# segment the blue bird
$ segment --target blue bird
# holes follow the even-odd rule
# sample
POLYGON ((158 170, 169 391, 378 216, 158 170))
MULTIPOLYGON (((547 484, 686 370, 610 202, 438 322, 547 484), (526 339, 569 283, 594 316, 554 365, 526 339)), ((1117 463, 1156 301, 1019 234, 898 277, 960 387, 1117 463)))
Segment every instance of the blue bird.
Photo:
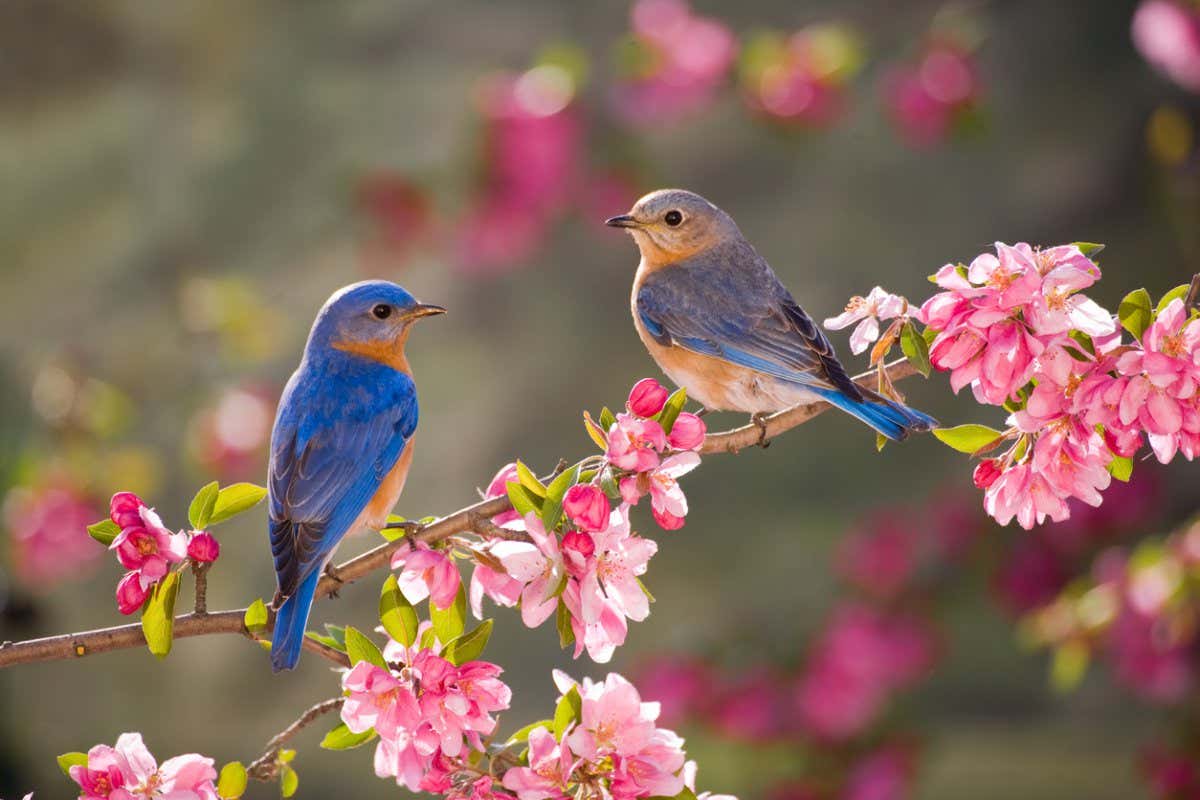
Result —
POLYGON ((331 296, 314 320, 301 363, 284 388, 272 433, 269 469, 269 533, 278 586, 271 658, 274 671, 293 668, 297 664, 315 591, 325 568, 342 538, 350 532, 383 527, 403 488, 412 458, 412 438, 418 422, 417 395, 404 349, 413 320, 446 311, 438 306, 419 303, 399 285, 384 281, 366 281, 344 287, 331 296))
POLYGON ((746 240, 731 217, 697 193, 668 188, 641 197, 629 213, 610 218, 605 224, 629 230, 642 255, 633 286, 632 311, 637 332, 655 361, 672 380, 707 409, 748 412, 765 433, 761 415, 800 403, 824 400, 863 421, 888 439, 901 440, 914 431, 926 431, 938 425, 931 417, 857 385, 851 380, 822 331, 795 301, 768 264, 746 240))

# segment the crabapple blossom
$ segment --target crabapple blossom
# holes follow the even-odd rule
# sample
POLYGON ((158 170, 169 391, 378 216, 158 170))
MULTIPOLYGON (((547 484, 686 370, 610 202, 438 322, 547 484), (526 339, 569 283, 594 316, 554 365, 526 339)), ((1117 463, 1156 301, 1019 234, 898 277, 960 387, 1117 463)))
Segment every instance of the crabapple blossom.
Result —
POLYGON ((556 591, 567 574, 558 540, 553 532, 547 532, 540 518, 531 512, 523 517, 523 528, 533 541, 532 545, 519 542, 508 543, 509 547, 494 550, 510 576, 523 586, 520 596, 522 621, 531 629, 540 625, 556 611, 559 602, 556 591))
POLYGON ((189 541, 186 552, 189 559, 196 563, 213 563, 219 556, 220 548, 217 539, 206 531, 194 532, 189 541))
POLYGON ((668 435, 668 442, 673 449, 680 450, 695 450, 701 447, 704 441, 707 428, 702 418, 689 412, 681 412, 674 422, 668 435))
POLYGON ((428 597, 435 606, 444 609, 452 605, 458 592, 461 580, 459 572, 450 556, 443 550, 432 549, 428 544, 418 541, 415 547, 400 548, 391 559, 391 568, 401 570, 398 580, 399 587, 410 603, 418 603, 428 597))
POLYGON ((119 582, 116 591, 116 597, 119 612, 124 615, 129 615, 139 610, 150 592, 142 583, 140 574, 136 571, 126 573, 119 582))
POLYGON ((853 353, 858 354, 866 350, 870 344, 878 339, 880 331, 879 322, 905 315, 908 310, 908 303, 904 298, 887 292, 876 285, 866 297, 856 296, 851 298, 842 314, 825 320, 823 325, 830 330, 840 330, 851 325, 856 325, 850 337, 850 346, 853 353))
POLYGON ((531 731, 528 738, 529 750, 528 767, 515 767, 508 770, 503 777, 503 785, 516 793, 518 800, 547 800, 564 796, 573 773, 578 763, 567 744, 557 742, 553 734, 543 726, 538 726, 531 731))
POLYGON ((599 487, 589 484, 577 484, 568 489, 563 500, 563 510, 569 519, 582 530, 588 532, 602 531, 607 525, 611 509, 608 498, 599 487))
POLYGON ((109 549, 114 551, 122 566, 139 573, 144 588, 166 575, 171 565, 182 562, 186 558, 187 536, 182 533, 173 533, 166 528, 157 514, 132 493, 122 492, 113 496, 110 507, 110 517, 122 530, 113 540, 109 549))
POLYGON ((636 472, 644 472, 658 466, 660 459, 659 454, 667 448, 667 438, 661 425, 653 419, 643 419, 627 413, 617 414, 615 421, 608 431, 608 444, 606 454, 609 463, 620 469, 636 472))
POLYGON ((645 378, 638 381, 631 390, 626 405, 629 412, 637 416, 646 418, 654 416, 661 412, 669 395, 669 391, 653 378, 645 378))
POLYGON ((118 738, 115 746, 97 745, 88 751, 86 764, 70 766, 69 775, 81 788, 80 800, 134 800, 138 798, 170 800, 219 800, 214 783, 217 777, 212 759, 192 753, 171 758, 159 765, 146 747, 139 733, 125 733, 118 738))

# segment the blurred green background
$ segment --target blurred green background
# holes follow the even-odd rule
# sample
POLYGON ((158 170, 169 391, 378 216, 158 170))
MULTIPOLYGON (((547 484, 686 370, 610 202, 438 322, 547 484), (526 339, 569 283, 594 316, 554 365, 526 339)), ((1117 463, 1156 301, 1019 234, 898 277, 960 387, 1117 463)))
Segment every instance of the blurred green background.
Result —
MULTIPOLYGON (((141 492, 177 527, 196 488, 216 476, 195 420, 232 387, 254 387, 269 409, 297 359, 314 312, 337 286, 371 276, 392 279, 452 312, 419 327, 408 348, 423 405, 416 461, 398 513, 443 514, 470 503, 498 466, 518 456, 542 471, 590 449, 579 412, 620 403, 635 379, 656 373, 631 328, 627 299, 637 254, 628 238, 575 214, 556 226, 536 254, 498 275, 456 270, 435 250, 379 251, 355 189, 370 174, 415 175, 453 226, 479 155, 473 88, 491 70, 524 70, 547 43, 572 42, 594 65, 583 101, 602 108, 611 45, 629 27, 625 3, 483 2, 95 2, 8 0, 0 4, 0 377, 0 473, 9 486, 68 474, 94 499, 123 488, 141 492)), ((732 89, 701 115, 617 136, 589 123, 589 148, 636 162, 639 189, 673 184, 699 191, 727 210, 815 318, 835 315, 849 296, 879 284, 917 300, 930 292, 925 277, 947 261, 968 260, 998 239, 1049 244, 1081 240, 1107 243, 1096 299, 1111 309, 1126 290, 1143 284, 1156 296, 1197 271, 1195 182, 1147 153, 1146 123, 1159 104, 1188 102, 1146 66, 1128 41, 1133 2, 1003 2, 974 7, 987 36, 978 53, 986 123, 981 133, 928 150, 904 146, 878 107, 877 67, 921 39, 938 4, 874 2, 697 2, 738 32, 840 19, 863 32, 870 64, 855 84, 847 114, 831 132, 784 136, 753 121, 732 89)), ((968 462, 927 437, 876 453, 871 434, 847 417, 828 415, 781 438, 768 450, 711 458, 685 482, 693 510, 686 529, 663 535, 647 580, 658 601, 648 622, 633 625, 614 668, 667 649, 726 650, 735 665, 796 658, 834 600, 830 555, 845 527, 875 503, 920 501, 944 485, 969 486, 968 462)), ((1133 756, 1159 719, 1097 675, 1066 697, 1047 688, 1045 657, 1024 653, 976 575, 941 616, 947 654, 935 677, 895 712, 909 716, 926 745, 914 796, 922 798, 1126 798, 1143 794, 1133 756)), ((53 757, 139 729, 160 758, 184 751, 247 761, 303 708, 338 691, 326 664, 307 656, 294 674, 272 676, 263 652, 236 637, 180 640, 164 665, 137 650, 0 672, 0 796, 68 797, 53 757)), ((105 556, 79 580, 32 586, 10 570, 0 639, 16 639, 119 623, 111 597, 120 568, 105 556)), ((500 609, 489 657, 505 667, 516 698, 504 730, 545 715, 554 697, 550 668, 601 677, 608 669, 558 652, 552 629, 524 630, 514 613, 500 609)), ((236 607, 274 590, 261 509, 219 531, 224 554, 210 577, 209 607, 236 607)), ((298 740, 301 796, 394 797, 398 788, 371 775, 369 747, 344 754, 318 750, 321 724, 298 740)), ((690 741, 704 787, 755 798, 763 780, 743 751, 697 734, 690 741)), ((950 422, 992 419, 937 378, 903 384, 911 402, 950 422)), ((370 625, 378 585, 370 579, 317 606, 313 620, 370 625)), ((262 473, 261 449, 232 469, 253 480, 262 473)), ((832 338, 853 372, 866 367, 839 333, 832 338)), ((365 536, 342 545, 346 557, 377 543, 365 536)), ((715 415, 713 430, 743 423, 736 415, 715 415)), ((253 785, 249 797, 273 797, 276 787, 253 785)), ((1187 465, 1172 478, 1184 491, 1187 465)))

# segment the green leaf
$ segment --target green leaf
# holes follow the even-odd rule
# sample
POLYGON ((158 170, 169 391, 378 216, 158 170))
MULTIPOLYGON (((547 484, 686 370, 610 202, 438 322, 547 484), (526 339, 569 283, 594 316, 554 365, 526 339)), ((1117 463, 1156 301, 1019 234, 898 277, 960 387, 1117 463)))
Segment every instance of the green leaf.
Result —
POLYGON ((248 777, 246 769, 242 763, 235 761, 223 766, 219 774, 217 785, 217 793, 224 800, 236 800, 243 795, 247 787, 248 777))
MULTIPOLYGON (((392 528, 384 527, 379 530, 380 535, 388 542, 394 541, 406 535, 406 531, 402 528, 392 528)), ((384 525, 407 521, 405 517, 393 514, 389 514, 384 525)))
POLYGON ((1128 482, 1131 477, 1133 469, 1133 461, 1131 458, 1114 455, 1107 468, 1113 478, 1123 482, 1128 482))
POLYGON ((998 441, 1004 434, 984 425, 974 424, 966 424, 948 428, 936 428, 932 431, 935 437, 951 448, 966 453, 973 454, 985 449, 990 445, 998 441))
POLYGON ((556 706, 553 723, 553 732, 557 740, 561 740, 573 724, 581 718, 582 700, 577 687, 572 686, 570 690, 561 697, 556 706))
POLYGON ((522 461, 516 460, 516 470, 520 484, 536 497, 543 498, 546 496, 546 487, 526 465, 522 461))
POLYGON ((523 727, 511 735, 504 745, 508 746, 526 741, 533 730, 539 727, 545 727, 549 732, 553 730, 554 723, 553 720, 544 719, 533 722, 523 727))
POLYGON ((1088 646, 1082 642, 1073 640, 1067 642, 1055 649, 1053 656, 1051 668, 1051 684, 1056 691, 1063 692, 1069 691, 1077 687, 1085 676, 1090 660, 1090 652, 1088 646))
POLYGON ((886 437, 881 434, 877 433, 876 436, 876 444, 877 452, 881 452, 884 448, 888 441, 887 437, 886 437))
POLYGON ((87 530, 90 536, 98 542, 105 546, 110 546, 112 542, 122 530, 110 519, 106 519, 87 526, 87 530))
POLYGON ((562 515, 562 504, 566 491, 579 480, 580 465, 576 464, 572 467, 566 469, 552 480, 546 491, 546 498, 542 508, 542 517, 545 529, 550 532, 555 529, 562 515))
POLYGON ((675 422, 687 401, 686 390, 683 388, 679 388, 669 396, 663 408, 656 417, 664 431, 669 434, 675 422))
POLYGON ((529 491, 526 487, 516 482, 508 482, 505 487, 510 501, 517 512, 522 515, 533 513, 540 516, 543 500, 529 491))
POLYGON ((265 630, 269 616, 266 606, 262 599, 258 598, 252 603, 248 607, 244 615, 243 623, 247 631, 251 633, 259 633, 265 630))
POLYGON ((345 631, 345 638, 347 650, 347 654, 352 665, 363 660, 380 667, 387 668, 387 664, 378 646, 367 636, 352 626, 346 626, 345 631))
POLYGON ((559 635, 560 642, 560 646, 563 650, 572 645, 575 641, 575 637, 573 628, 571 624, 571 615, 565 604, 560 601, 557 607, 556 614, 556 628, 559 635))
POLYGON ((399 589, 397 577, 393 574, 388 576, 382 588, 379 603, 380 621, 391 638, 407 647, 411 646, 417 639, 419 621, 415 609, 399 589))
POLYGON ((1155 312, 1156 315, 1160 313, 1175 299, 1179 299, 1184 300, 1190 288, 1190 284, 1184 284, 1176 287, 1163 295, 1156 307, 1155 312))
POLYGON ((325 645, 344 653, 346 652, 345 635, 345 628, 327 623, 324 626, 327 632, 323 634, 310 630, 305 633, 308 637, 325 645))
POLYGON ((213 525, 223 522, 252 508, 264 499, 268 491, 263 487, 251 483, 243 482, 233 484, 220 489, 211 517, 208 524, 213 525))
POLYGON ((1129 293, 1120 303, 1118 309, 1118 316, 1122 325, 1135 339, 1140 340, 1144 332, 1152 320, 1152 307, 1150 295, 1143 287, 1129 293))
POLYGON ((467 600, 464 586, 460 583, 458 592, 453 603, 446 609, 441 609, 431 600, 429 604, 430 617, 433 624, 433 629, 439 641, 446 644, 460 636, 464 632, 467 615, 467 600))
POLYGON ((1101 251, 1105 249, 1105 245, 1096 243, 1084 242, 1074 242, 1073 245, 1081 251, 1084 256, 1090 259, 1094 259, 1101 251))
POLYGON ((320 743, 321 748, 331 750, 346 750, 355 748, 371 741, 377 736, 375 730, 371 728, 361 733, 352 733, 344 722, 328 732, 320 743))
POLYGON ((930 357, 928 345, 923 335, 917 331, 916 327, 911 320, 903 326, 900 339, 901 348, 904 354, 917 371, 928 379, 931 369, 930 357))
POLYGON ((298 775, 294 769, 289 766, 285 765, 281 768, 280 775, 280 790, 282 798, 289 798, 296 794, 299 783, 298 775))
POLYGON ((188 512, 188 518, 192 528, 196 530, 202 530, 208 526, 212 517, 219 494, 219 484, 214 480, 200 489, 191 501, 188 512))
POLYGON ((457 667, 477 659, 483 652, 489 640, 493 627, 493 620, 487 619, 471 631, 460 636, 447 643, 443 649, 441 656, 457 667))
POLYGON ((87 754, 82 752, 69 752, 57 756, 57 762, 64 775, 69 775, 70 766, 82 766, 87 764, 88 758, 87 754))
POLYGON ((155 586, 142 613, 141 622, 144 635, 151 653, 160 659, 165 658, 171 650, 173 637, 174 610, 180 583, 180 573, 172 571, 162 578, 155 586))
POLYGON ((603 407, 599 416, 599 421, 601 426, 606 433, 610 430, 612 426, 616 421, 613 412, 606 407, 603 407))
POLYGON ((432 648, 436 637, 436 632, 432 627, 428 627, 421 635, 419 645, 420 649, 428 649, 432 648))
POLYGON ((585 428, 589 436, 596 445, 602 450, 607 450, 607 434, 592 418, 588 412, 584 411, 583 415, 584 419, 585 428))

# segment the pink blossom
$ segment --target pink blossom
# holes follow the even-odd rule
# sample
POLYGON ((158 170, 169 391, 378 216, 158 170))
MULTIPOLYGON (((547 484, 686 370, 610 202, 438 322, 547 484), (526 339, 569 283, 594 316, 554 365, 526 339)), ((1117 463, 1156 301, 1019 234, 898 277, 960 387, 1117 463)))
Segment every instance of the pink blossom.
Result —
POLYGON ((591 594, 592 621, 584 620, 582 589, 578 580, 569 580, 563 592, 562 601, 570 614, 572 631, 575 638, 574 658, 578 658, 585 650, 595 663, 605 663, 610 661, 616 648, 624 643, 628 630, 626 614, 606 595, 591 594))
POLYGON ((647 418, 655 416, 662 410, 669 395, 669 391, 653 378, 645 378, 638 381, 630 391, 626 406, 630 413, 640 417, 647 418))
POLYGON ((453 604, 459 589, 461 579, 457 567, 445 551, 432 549, 428 544, 418 541, 415 548, 400 549, 392 556, 391 569, 402 569, 398 579, 399 587, 406 598, 412 603, 418 603, 428 597, 433 604, 442 609, 448 608, 453 604))
POLYGON ((657 550, 657 544, 652 540, 631 534, 624 510, 614 510, 607 532, 592 535, 595 545, 594 556, 588 560, 586 571, 579 580, 582 620, 585 624, 598 622, 606 610, 614 609, 624 616, 635 621, 643 621, 649 614, 649 601, 638 577, 646 573, 649 560, 657 550))
MULTIPOLYGON (((482 563, 477 563, 472 573, 468 591, 468 597, 471 609, 477 619, 483 619, 482 600, 485 595, 501 606, 510 608, 515 606, 519 599, 523 585, 504 571, 497 571, 482 563)), ((498 552, 493 551, 493 555, 499 558, 498 552)))
MULTIPOLYGON (((485 493, 485 499, 507 496, 507 484, 512 483, 520 483, 515 462, 501 467, 489 484, 485 493)), ((507 523, 521 519, 521 515, 513 509, 510 509, 492 518, 494 524, 503 526, 507 523)))
POLYGON ((464 751, 464 739, 476 750, 483 751, 482 736, 490 735, 496 728, 494 713, 508 708, 512 691, 498 678, 503 669, 489 662, 473 661, 457 667, 430 650, 422 649, 414 658, 410 666, 419 677, 420 683, 419 701, 422 719, 438 737, 441 751, 447 756, 456 757, 464 751))
POLYGON ((116 598, 119 612, 124 615, 131 615, 140 609, 149 593, 147 587, 143 586, 140 574, 136 571, 132 571, 125 574, 118 584, 116 591, 116 598))
POLYGON ((1044 345, 1037 339, 1018 321, 1010 320, 993 325, 988 329, 986 349, 981 360, 979 373, 973 386, 977 399, 981 402, 1000 406, 1009 399, 1033 377, 1035 363, 1034 359, 1042 352, 1044 345))
POLYGON ((592 535, 579 531, 568 531, 564 534, 561 544, 561 548, 567 568, 572 577, 579 578, 587 571, 590 560, 594 554, 596 548, 595 541, 592 535))
POLYGON ((606 457, 611 464, 621 469, 636 472, 644 472, 659 466, 659 455, 667 446, 667 438, 661 426, 657 421, 649 419, 640 419, 630 414, 624 413, 618 414, 608 433, 608 443, 606 457))
POLYGON ((627 504, 634 505, 647 493, 651 494, 652 510, 655 518, 662 529, 673 530, 682 527, 688 510, 687 499, 678 483, 678 478, 696 468, 700 462, 700 456, 690 450, 671 455, 655 468, 637 475, 627 476, 620 480, 619 487, 623 499, 627 504))
POLYGON ((675 421, 668 436, 668 441, 671 447, 677 450, 697 450, 703 444, 706 433, 706 425, 701 417, 688 412, 681 412, 675 421))
POLYGON ((133 800, 137 798, 160 798, 164 800, 219 800, 213 781, 218 777, 212 759, 195 754, 182 755, 169 759, 159 766, 138 733, 124 733, 118 739, 114 748, 99 744, 89 750, 87 764, 71 766, 69 777, 81 786, 81 800, 133 800))
POLYGON ((96 518, 95 510, 80 493, 68 484, 63 483, 40 487, 13 487, 3 501, 3 521, 9 537, 14 572, 23 584, 36 591, 47 590, 64 580, 81 579, 93 570, 102 552, 86 532, 86 526, 96 518))
POLYGON ((263 469, 265 452, 270 436, 276 401, 279 393, 278 387, 255 385, 229 387, 221 391, 212 406, 199 411, 190 423, 189 446, 193 456, 206 471, 216 474, 223 482, 253 478, 263 469))
POLYGON ((684 789, 684 779, 680 773, 686 760, 686 755, 683 749, 684 740, 672 731, 664 729, 656 729, 647 745, 636 754, 613 757, 614 768, 609 785, 615 798, 674 797, 684 789))
POLYGON ((1200 93, 1200 14, 1192 5, 1174 0, 1144 0, 1133 16, 1131 31, 1134 44, 1148 62, 1183 88, 1200 93))
POLYGON ((1031 469, 1030 463, 1022 463, 1005 470, 1001 475, 985 492, 984 505, 986 512, 1002 525, 1006 525, 1015 518, 1021 526, 1027 530, 1049 518, 1057 522, 1066 519, 1070 513, 1064 498, 1053 489, 1044 476, 1031 469))
POLYGON ((659 704, 642 702, 639 692, 627 679, 616 673, 609 673, 603 682, 596 682, 586 679, 578 686, 582 702, 580 720, 565 739, 573 752, 582 758, 595 761, 607 755, 625 756, 636 755, 651 744, 656 729, 655 722, 659 713, 659 704))
POLYGON ((188 543, 186 552, 189 559, 196 563, 211 563, 218 559, 220 550, 218 540, 206 531, 202 531, 193 534, 188 543))
POLYGON ((518 800, 556 800, 564 796, 577 762, 565 743, 559 744, 551 733, 543 726, 538 726, 529 733, 528 742, 529 746, 528 767, 515 767, 508 770, 503 777, 503 785, 516 793, 518 800))
POLYGON ((866 350, 880 336, 879 322, 907 314, 908 304, 904 298, 887 292, 876 285, 866 297, 856 296, 851 298, 842 314, 825 320, 823 325, 829 330, 840 330, 857 323, 850 337, 850 345, 853 353, 858 354, 866 350))
POLYGON ((542 522, 535 514, 530 513, 524 516, 524 529, 534 541, 533 545, 520 542, 502 543, 508 545, 494 551, 511 577, 523 585, 521 593, 521 611, 523 623, 530 628, 540 626, 558 607, 558 589, 566 578, 566 570, 556 536, 546 532, 542 522))
POLYGON ((1038 335, 1045 336, 1077 330, 1092 336, 1104 336, 1114 333, 1116 326, 1112 315, 1089 298, 1076 292, 1092 285, 1098 276, 1098 268, 1073 245, 1048 249, 1038 252, 1040 263, 1052 265, 1044 277, 1038 295, 1033 299, 1029 311, 1030 324, 1038 335))
POLYGON ((114 522, 122 527, 121 533, 115 537, 109 549, 115 551, 118 559, 125 568, 140 572, 144 587, 165 576, 172 564, 182 562, 186 556, 187 536, 182 533, 172 533, 164 527, 158 515, 138 498, 130 493, 119 493, 113 497, 111 505, 111 516, 114 522))
POLYGON ((606 529, 611 510, 609 499, 599 487, 591 484, 576 484, 568 489, 563 500, 563 510, 569 520, 582 530, 588 532, 597 532, 606 529))

